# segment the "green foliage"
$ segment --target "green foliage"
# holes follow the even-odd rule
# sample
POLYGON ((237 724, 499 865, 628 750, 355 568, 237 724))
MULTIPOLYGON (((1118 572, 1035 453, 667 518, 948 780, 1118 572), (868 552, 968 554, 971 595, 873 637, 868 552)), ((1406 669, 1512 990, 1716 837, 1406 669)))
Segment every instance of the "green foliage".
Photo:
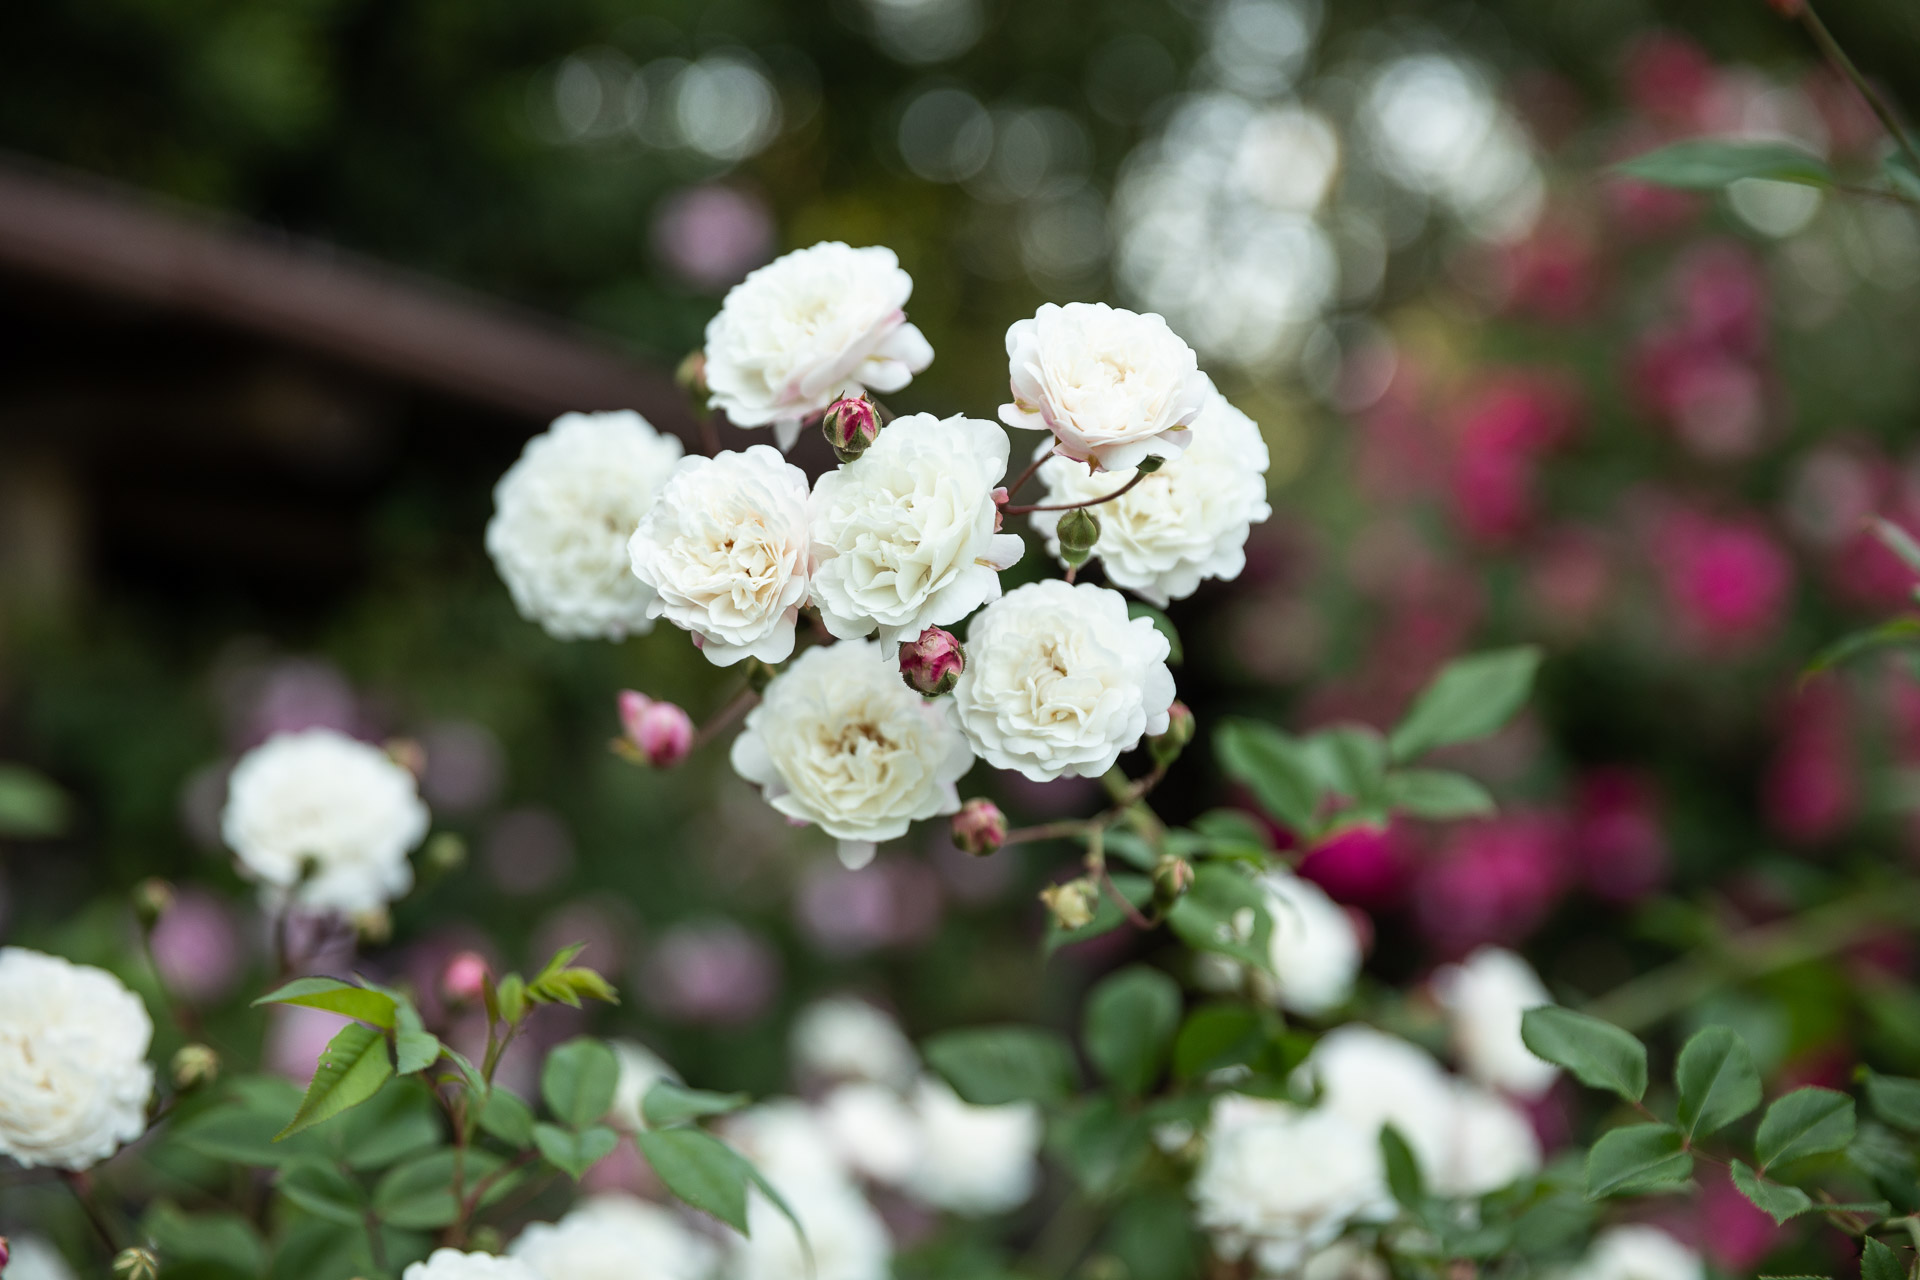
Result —
POLYGON ((1007 1025, 948 1031, 929 1038, 921 1047, 926 1060, 949 1083, 963 1100, 976 1105, 993 1105, 1021 1101, 1054 1102, 1072 1091, 1078 1074, 1071 1049, 1059 1035, 1036 1028, 1007 1025))
POLYGON ((1861 1280, 1906 1280, 1908 1268, 1892 1248, 1882 1241, 1869 1236, 1864 1239, 1860 1268, 1861 1280))
POLYGON ((1418 1159, 1405 1139, 1392 1124, 1381 1127, 1378 1138, 1388 1187, 1396 1202, 1406 1209, 1419 1213, 1425 1211, 1427 1195, 1424 1177, 1418 1159))
POLYGON ((273 1004, 295 1005, 329 1011, 360 1020, 382 1030, 393 1029, 399 1002, 387 993, 325 977, 309 977, 296 980, 254 1001, 255 1007, 273 1004))
POLYGON ((1776 1224, 1781 1224, 1798 1215, 1810 1211, 1814 1206, 1812 1198, 1799 1188, 1765 1180, 1744 1163, 1736 1159, 1730 1163, 1732 1183, 1749 1201, 1772 1217, 1776 1224))
POLYGON ((373 1097, 394 1074, 385 1038, 378 1030, 357 1022, 344 1025, 320 1056, 312 1080, 292 1120, 275 1136, 278 1142, 373 1097))
POLYGON ((597 1122, 611 1110, 618 1081, 619 1065, 613 1052, 604 1042, 584 1037, 565 1042, 548 1055, 541 1073, 541 1095, 558 1122, 575 1129, 579 1129, 597 1122))
POLYGON ((1677 1061, 1675 1079, 1679 1094, 1679 1124, 1691 1141, 1708 1136, 1759 1107, 1762 1099, 1761 1081, 1746 1043, 1728 1027, 1705 1027, 1686 1043, 1677 1061))
POLYGON ((1853 1099, 1842 1093, 1817 1087, 1806 1087, 1785 1095, 1770 1105, 1761 1122, 1755 1140, 1755 1151, 1762 1171, 1776 1164, 1843 1149, 1855 1135, 1855 1111, 1853 1099))
POLYGON ((1492 797, 1478 782, 1462 774, 1432 769, 1406 769, 1389 772, 1384 779, 1384 800, 1391 809, 1415 817, 1435 821, 1450 821, 1487 815, 1494 812, 1496 807, 1492 797))
POLYGON ((1670 144, 1616 165, 1616 172, 1650 183, 1687 190, 1717 190, 1740 180, 1757 179, 1821 187, 1833 186, 1835 176, 1819 157, 1785 143, 1708 139, 1694 139, 1670 144))
POLYGON ((1148 1091, 1165 1068, 1180 1022, 1182 999, 1178 985, 1163 972, 1137 965, 1106 978, 1094 988, 1085 1005, 1083 1038, 1088 1058, 1103 1077, 1120 1092, 1137 1095, 1148 1091))
MULTIPOLYGON (((1051 955, 1061 948, 1092 939, 1114 931, 1127 923, 1127 916, 1108 894, 1102 894, 1097 901, 1092 919, 1086 924, 1074 929, 1048 928, 1044 935, 1043 948, 1044 954, 1051 955)), ((1109 882, 1114 890, 1137 909, 1144 909, 1152 902, 1154 891, 1150 877, 1122 872, 1110 874, 1109 882)))
POLYGON ((1222 955, 1270 973, 1272 962, 1270 949, 1273 924, 1264 893, 1237 865, 1212 863, 1196 867, 1192 888, 1172 905, 1167 917, 1168 924, 1180 939, 1195 949, 1222 955))
POLYGON ((524 1147, 533 1140, 534 1115, 531 1107, 516 1095, 497 1084, 486 1095, 478 1116, 478 1123, 484 1132, 512 1146, 524 1147))
POLYGON ((638 1133, 639 1148, 665 1186, 686 1204, 711 1214, 743 1234, 748 1232, 747 1211, 748 1192, 756 1178, 750 1164, 722 1142, 699 1129, 675 1128, 638 1133))
POLYGON ((652 1127, 661 1127, 685 1121, 730 1113, 747 1105, 752 1099, 745 1093, 721 1093, 691 1089, 670 1080, 660 1080, 653 1085, 642 1100, 641 1111, 645 1122, 652 1127))
POLYGON ((1911 1133, 1920 1133, 1920 1080, 1890 1076, 1869 1071, 1864 1074, 1864 1086, 1870 1109, 1877 1118, 1895 1127, 1911 1133))
POLYGON ((1268 1022, 1261 1011, 1237 1002, 1224 1002, 1195 1009, 1180 1028, 1173 1050, 1173 1072, 1182 1081, 1190 1081, 1209 1073, 1254 1062, 1265 1052, 1269 1037, 1268 1022))
POLYGON ((1216 755, 1227 776, 1247 786, 1265 811, 1295 831, 1311 831, 1317 819, 1320 793, 1313 770, 1296 741, 1273 726, 1236 718, 1222 723, 1214 736, 1216 755))
POLYGON ((15 765, 0 765, 0 838, 41 838, 59 836, 67 830, 71 819, 71 805, 64 792, 40 774, 15 765))
POLYGON ((1392 758, 1398 762, 1410 761, 1436 748, 1482 738, 1499 729, 1524 706, 1543 655, 1535 646, 1522 646, 1466 656, 1448 663, 1419 696, 1388 738, 1392 758))
POLYGON ((575 1131, 545 1122, 534 1124, 532 1133, 534 1144, 544 1158, 577 1180, 592 1166, 612 1153, 617 1144, 617 1134, 606 1125, 591 1125, 575 1131))
POLYGON ((1548 1006, 1525 1011, 1522 1021, 1522 1039, 1529 1051, 1568 1070, 1584 1084, 1614 1092, 1630 1101, 1641 1100, 1648 1084, 1646 1047, 1633 1035, 1598 1019, 1556 1006, 1548 1006))
POLYGON ((1671 1125, 1648 1123, 1615 1128, 1602 1135, 1589 1152, 1587 1164, 1587 1194, 1591 1198, 1672 1190, 1686 1184, 1692 1176, 1692 1156, 1683 1149, 1683 1135, 1671 1125))

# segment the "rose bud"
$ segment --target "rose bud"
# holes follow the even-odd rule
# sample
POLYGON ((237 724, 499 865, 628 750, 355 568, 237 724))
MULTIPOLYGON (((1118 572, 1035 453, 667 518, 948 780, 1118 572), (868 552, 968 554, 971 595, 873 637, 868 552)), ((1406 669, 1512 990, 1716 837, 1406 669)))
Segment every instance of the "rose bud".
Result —
POLYGON ((1169 905, 1190 890, 1194 882, 1193 866, 1186 859, 1164 855, 1153 868, 1152 877, 1156 901, 1164 906, 1169 905))
POLYGON ((157 877, 149 877, 135 886, 132 896, 135 912, 142 924, 150 927, 173 906, 175 899, 175 890, 169 882, 157 877))
POLYGON ((965 652, 959 640, 950 632, 938 627, 930 627, 925 630, 917 640, 900 644, 899 663, 904 683, 926 698, 935 698, 950 692, 965 669, 965 652))
POLYGON ((1090 878, 1082 877, 1071 881, 1051 886, 1041 891, 1040 898, 1047 908, 1055 923, 1063 930, 1075 930, 1092 922, 1098 897, 1098 890, 1090 878))
POLYGON ((0 1235, 0 1273, 3 1273, 10 1259, 10 1247, 6 1237, 0 1235))
POLYGON ((112 1265, 112 1274, 120 1280, 157 1280, 159 1273, 159 1264, 157 1256, 152 1250, 142 1247, 130 1247, 121 1251, 115 1258, 112 1265))
POLYGON ((675 381, 680 390, 692 400, 698 408, 704 408, 710 394, 706 374, 706 358, 703 351, 695 350, 682 359, 675 372, 675 381))
POLYGON ((1187 744, 1192 740, 1195 730, 1195 719, 1193 713, 1183 702, 1175 701, 1168 707, 1169 723, 1167 730, 1148 739, 1150 753, 1157 766, 1165 767, 1177 759, 1187 744))
POLYGON ((822 419, 823 433, 841 463, 851 462, 865 451, 877 438, 882 424, 877 406, 863 396, 840 398, 828 407, 822 419))
POLYGON ((1056 533, 1061 559, 1071 568, 1078 568, 1089 559, 1100 536, 1100 522, 1087 508, 1077 508, 1064 513, 1058 523, 1056 533))
POLYGON ((619 695, 619 712, 627 738, 647 763, 656 768, 670 768, 684 760, 691 749, 694 732, 692 721, 685 711, 672 703, 648 698, 636 691, 626 690, 619 695))
POLYGON ((481 998, 488 973, 486 960, 476 952, 470 950, 457 953, 448 962, 443 972, 440 985, 442 994, 450 1004, 465 1004, 481 998))
POLYGON ((203 1043, 189 1043, 177 1051, 171 1061, 171 1076, 177 1089, 186 1091, 212 1084, 218 1077, 220 1069, 220 1058, 215 1050, 203 1043))
POLYGON ((993 801, 983 798, 976 798, 966 802, 952 820, 952 836, 955 846, 970 854, 982 857, 993 854, 1003 846, 1008 832, 1007 818, 993 801))

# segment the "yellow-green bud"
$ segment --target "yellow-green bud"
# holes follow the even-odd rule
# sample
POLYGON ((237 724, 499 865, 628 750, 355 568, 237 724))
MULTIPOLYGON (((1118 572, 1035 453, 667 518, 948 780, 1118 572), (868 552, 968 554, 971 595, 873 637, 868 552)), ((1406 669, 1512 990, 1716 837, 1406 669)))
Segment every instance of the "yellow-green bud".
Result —
POLYGON ((1100 537, 1100 522, 1087 508, 1076 508, 1062 514, 1057 526, 1056 534, 1061 558, 1069 567, 1076 568, 1085 563, 1090 556, 1100 537))
POLYGON ((189 1043, 177 1051, 171 1060, 171 1077, 177 1089, 187 1091, 210 1085, 217 1080, 221 1065, 218 1053, 208 1045, 201 1043, 189 1043))
POLYGON ((1090 877, 1082 877, 1077 879, 1045 888, 1039 895, 1057 925, 1064 930, 1075 930, 1092 922, 1098 899, 1098 889, 1090 877))
POLYGON ((167 881, 157 877, 151 877, 141 881, 133 890, 132 899, 135 911, 142 924, 150 927, 172 907, 175 897, 174 887, 167 881))
POLYGON ((131 1247, 121 1251, 115 1258, 112 1265, 113 1275, 120 1280, 156 1280, 159 1274, 159 1260, 152 1250, 142 1247, 131 1247))

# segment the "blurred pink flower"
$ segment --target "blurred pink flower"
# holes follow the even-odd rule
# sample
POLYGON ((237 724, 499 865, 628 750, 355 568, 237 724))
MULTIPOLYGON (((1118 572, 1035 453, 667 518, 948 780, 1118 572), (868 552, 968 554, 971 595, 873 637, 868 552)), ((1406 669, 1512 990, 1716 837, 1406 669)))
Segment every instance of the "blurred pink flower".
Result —
POLYGON ((854 955, 881 948, 909 945, 926 940, 937 929, 942 910, 940 879, 927 863, 907 855, 888 858, 857 872, 847 870, 836 861, 819 861, 807 869, 794 903, 797 924, 818 949, 829 955, 854 955))
POLYGON ((1454 451, 1452 485, 1455 513, 1470 536, 1484 543, 1504 543, 1521 533, 1534 516, 1537 467, 1539 456, 1573 434, 1578 402, 1565 386, 1542 376, 1502 371, 1487 377, 1455 406, 1449 418, 1454 451))
POLYGON ((500 888, 512 894, 525 894, 550 889, 566 878, 575 863, 573 839, 562 819, 548 810, 528 807, 507 812, 494 821, 486 835, 482 852, 487 873, 500 888))
POLYGON ((1614 569, 1605 543, 1597 532, 1574 525, 1545 531, 1529 541, 1533 549, 1527 569, 1527 593, 1532 611, 1544 625, 1559 635, 1579 635, 1595 624, 1613 591, 1614 569))
POLYGON ((1600 290, 1600 270, 1594 238, 1582 223, 1565 215, 1550 215, 1539 222, 1532 233, 1499 249, 1493 263, 1494 287, 1507 310, 1558 324, 1572 324, 1590 316, 1600 290))
POLYGON ((1564 886, 1568 831, 1564 820, 1555 813, 1514 811, 1456 827, 1437 856, 1418 870, 1413 888, 1414 911, 1419 925, 1437 953, 1451 959, 1486 943, 1515 944, 1531 934, 1545 919, 1564 886))
POLYGON ((1773 1250, 1782 1232, 1766 1213, 1753 1204, 1735 1188, 1725 1170, 1702 1168, 1697 1202, 1698 1236, 1707 1255, 1717 1268, 1733 1274, 1748 1274, 1773 1250))
POLYGON ((730 286, 771 257, 774 244, 774 220, 764 201, 755 195, 725 184, 706 184, 676 191, 661 201, 652 219, 651 238, 654 251, 675 275, 699 289, 717 292, 730 286))
POLYGON ((366 736, 370 729, 350 682, 337 668, 323 661, 300 658, 244 658, 216 672, 215 683, 225 714, 229 743, 236 751, 250 748, 277 734, 324 726, 354 736, 366 736))
POLYGON ((1674 266, 1669 283, 1687 336, 1733 355, 1751 359, 1760 355, 1766 346, 1768 301, 1766 281, 1761 266, 1751 252, 1737 243, 1716 239, 1691 247, 1674 266))
POLYGON ((268 1012, 264 1062, 269 1071, 304 1083, 312 1077, 319 1055, 339 1030, 350 1019, 336 1013, 298 1006, 271 1007, 268 1012))
POLYGON ((1298 867, 1300 874, 1318 885, 1338 902, 1377 910, 1396 904, 1405 892, 1413 862, 1411 843, 1403 826, 1391 823, 1384 825, 1359 824, 1340 831, 1315 846, 1298 867))
POLYGON ((1837 680, 1823 679, 1811 682, 1788 701, 1774 753, 1763 780, 1762 807, 1771 825, 1785 837, 1809 844, 1837 835, 1853 819, 1859 800, 1845 690, 1837 680))
POLYGON ((151 940, 154 964, 168 989, 192 1005, 216 1002, 231 992, 245 964, 244 948, 237 922, 229 905, 213 895, 191 887, 178 890, 172 903, 153 925, 151 940))
POLYGON ((1793 586, 1793 567, 1786 553, 1762 523, 1751 517, 1720 519, 1677 508, 1657 520, 1651 540, 1651 557, 1684 641, 1720 651, 1756 646, 1771 637, 1789 604, 1793 586))
POLYGON ((421 782, 422 793, 436 815, 459 816, 482 810, 497 801, 505 772, 504 754, 498 739, 486 726, 470 720, 448 720, 431 725, 419 738, 425 757, 425 770, 421 782))
POLYGON ((1669 860, 1667 841, 1661 827, 1651 785, 1641 776, 1627 769, 1610 767, 1591 770, 1579 781, 1573 812, 1572 854, 1576 871, 1586 889, 1602 900, 1632 904, 1657 890, 1665 881, 1669 860))
POLYGON ((663 1185, 651 1167, 640 1154, 633 1138, 623 1133, 612 1153, 589 1168, 580 1180, 581 1191, 589 1195, 623 1193, 648 1198, 658 1197, 663 1190, 663 1185))
POLYGON ((644 963, 642 987, 651 1006, 663 1016, 682 1021, 738 1025, 761 1014, 775 995, 779 979, 777 957, 765 941, 730 920, 676 925, 665 932, 644 963))
POLYGON ((1622 67, 1622 83, 1628 101, 1634 109, 1662 125, 1684 129, 1698 122, 1707 106, 1707 96, 1715 84, 1716 68, 1707 54, 1687 37, 1668 31, 1653 31, 1639 37, 1629 46, 1622 67))

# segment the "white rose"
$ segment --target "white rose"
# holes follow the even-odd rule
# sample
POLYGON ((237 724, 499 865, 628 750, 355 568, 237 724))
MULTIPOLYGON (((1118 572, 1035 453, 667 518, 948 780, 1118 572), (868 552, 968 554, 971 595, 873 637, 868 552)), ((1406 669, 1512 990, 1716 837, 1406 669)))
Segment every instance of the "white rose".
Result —
POLYGON ((702 1280, 713 1273, 719 1256, 713 1244, 693 1231, 682 1217, 667 1208, 624 1194, 606 1194, 590 1199, 554 1224, 529 1225, 511 1245, 508 1255, 526 1264, 543 1280, 629 1280, 635 1274, 636 1260, 643 1260, 648 1280, 702 1280))
POLYGON ((380 908, 409 890, 414 878, 407 854, 425 838, 430 820, 412 774, 377 748, 327 728, 274 736, 242 757, 231 774, 221 824, 223 839, 238 857, 242 874, 262 885, 268 894, 306 907, 348 914, 380 908))
POLYGON ((858 1081, 835 1087, 820 1103, 817 1116, 840 1158, 859 1175, 887 1184, 899 1184, 912 1174, 921 1158, 922 1136, 919 1118, 895 1090, 880 1084, 858 1081))
POLYGON ((998 514, 993 494, 1005 475, 1009 449, 1006 433, 994 423, 957 416, 943 420, 921 413, 890 422, 866 451, 852 462, 819 477, 810 506, 814 557, 813 598, 829 631, 843 639, 879 632, 880 641, 888 646, 917 638, 925 628, 956 622, 1001 594, 998 572, 1018 561, 1024 546, 1017 535, 996 532, 998 514))
POLYGON ((1319 1106, 1342 1116, 1375 1141, 1383 1125, 1392 1124, 1408 1144, 1430 1176, 1446 1165, 1454 1142, 1455 1083, 1432 1056, 1414 1044, 1362 1024, 1348 1024, 1331 1031, 1317 1043, 1300 1068, 1298 1084, 1319 1089, 1319 1106))
POLYGON ((1232 1261, 1251 1255, 1260 1270, 1278 1274, 1295 1274, 1309 1257, 1331 1244, 1352 1221, 1383 1217, 1390 1213, 1377 1139, 1334 1111, 1226 1094, 1214 1101, 1205 1137, 1205 1153, 1190 1186, 1198 1225, 1212 1235, 1217 1251, 1232 1261))
POLYGON ((529 440, 522 454, 494 488, 495 512, 486 529, 486 546, 521 615, 559 639, 602 638, 615 640, 651 629, 649 589, 631 573, 627 542, 683 454, 679 439, 659 433, 637 412, 623 411, 591 414, 568 413, 556 419, 548 431, 529 440))
POLYGON ((723 667, 750 656, 769 663, 783 662, 792 654, 797 613, 806 600, 811 566, 807 520, 808 487, 805 475, 769 446, 757 445, 744 451, 684 459, 634 532, 628 545, 633 573, 655 594, 648 611, 700 637, 706 658, 723 667))
POLYGON ((1030 1103, 980 1107, 963 1102, 945 1083, 924 1077, 915 1088, 912 1102, 920 1123, 920 1156, 906 1186, 910 1194, 932 1206, 955 1213, 976 1216, 1003 1212, 1024 1203, 1033 1193, 1038 1173, 1036 1159, 1042 1135, 1041 1115, 1030 1103))
POLYGON ((545 1280, 526 1263, 516 1258, 496 1256, 482 1253, 467 1253, 449 1248, 441 1248, 432 1252, 425 1261, 412 1263, 402 1272, 402 1280, 545 1280))
POLYGON ((1704 1280, 1706 1273, 1700 1255, 1655 1226, 1635 1224, 1610 1227, 1597 1234, 1581 1262, 1565 1274, 1566 1280, 1704 1280))
POLYGON ((997 768, 1014 769, 1036 782, 1067 775, 1099 776, 1145 735, 1165 732, 1176 687, 1166 664, 1169 643, 1148 619, 1129 619, 1124 596, 1105 587, 1048 580, 1020 587, 982 610, 968 626, 968 663, 951 696, 960 725, 977 754, 997 768))
MULTIPOLYGON (((1230 582, 1243 572, 1250 528, 1272 515, 1266 496, 1267 446, 1254 422, 1210 388, 1206 407, 1192 425, 1192 440, 1184 452, 1135 484, 1118 498, 1095 506, 1101 532, 1091 554, 1099 558, 1107 580, 1160 606, 1191 595, 1206 578, 1230 582)), ((1136 470, 1096 471, 1064 457, 1053 457, 1037 473, 1048 489, 1043 505, 1087 502, 1121 490, 1136 478, 1136 470)), ((1061 513, 1041 511, 1030 516, 1054 557, 1061 557, 1057 533, 1061 513)))
POLYGON ((752 272, 729 292, 706 330, 705 371, 713 405, 741 427, 773 426, 781 449, 790 448, 805 418, 820 412, 839 397, 868 389, 885 394, 901 390, 932 361, 933 351, 919 330, 905 320, 904 308, 913 285, 892 250, 883 247, 853 248, 838 242, 826 242, 788 254, 752 272))
POLYGON ((1266 896, 1268 913, 1273 923, 1269 952, 1276 977, 1266 977, 1276 1003, 1288 1011, 1310 1017, 1326 1014, 1347 1001, 1361 966, 1361 944, 1349 915, 1314 883, 1282 870, 1261 876, 1258 881, 1266 896))
POLYGON ((1447 1014, 1453 1047, 1466 1073, 1483 1084, 1530 1099, 1544 1094, 1557 1078, 1558 1068, 1533 1054, 1521 1040, 1521 1019, 1525 1010, 1552 1004, 1551 997, 1536 973, 1522 957, 1505 949, 1484 947, 1462 962, 1442 968, 1433 978, 1433 992, 1447 1014))
POLYGON ((62 1254, 48 1241, 42 1237, 30 1235, 8 1236, 11 1256, 5 1270, 6 1280, 76 1280, 75 1273, 62 1254))
POLYGON ((790 1223, 758 1190, 751 1191, 748 1209, 749 1236, 733 1238, 732 1280, 891 1280, 892 1245, 883 1220, 851 1182, 831 1180, 774 1183, 804 1228, 813 1264, 790 1223))
POLYGON ((1391 1272, 1382 1258, 1352 1238, 1338 1241, 1308 1258, 1301 1272, 1301 1280, 1390 1280, 1391 1272))
POLYGON ((851 1183, 849 1171, 818 1114, 795 1098, 769 1099, 728 1117, 723 1126, 725 1136, 785 1195, 790 1188, 812 1184, 851 1183))
POLYGON ((1431 1188, 1441 1196, 1477 1197, 1499 1189, 1539 1171, 1543 1159, 1538 1138, 1528 1117, 1499 1095, 1463 1082, 1454 1083, 1447 1147, 1437 1166, 1426 1170, 1431 1188))
POLYGON ((820 999, 802 1009, 795 1019, 789 1040, 796 1074, 803 1078, 872 1080, 904 1090, 918 1073, 918 1055, 894 1019, 868 1002, 848 995, 820 999))
POLYGON ((618 1068, 614 1098, 604 1122, 624 1132, 634 1132, 643 1127, 642 1106, 647 1092, 662 1080, 679 1081, 677 1073, 648 1047, 634 1040, 615 1039, 608 1042, 616 1057, 618 1068))
POLYGON ((926 700, 905 685, 896 666, 873 641, 847 641, 808 650, 768 685, 759 704, 748 715, 731 751, 732 766, 745 780, 760 785, 769 804, 788 817, 816 824, 841 843, 841 859, 852 868, 871 860, 875 843, 903 835, 911 822, 956 812, 960 804, 955 784, 973 763, 966 741, 954 727, 945 700, 926 700))
POLYGON ((1135 467, 1147 456, 1176 457, 1187 446, 1190 426, 1203 408, 1212 387, 1198 370, 1194 351, 1156 314, 1141 314, 1100 304, 1044 304, 1033 318, 1016 322, 1007 333, 1013 402, 1000 407, 1000 419, 1011 427, 1051 431, 1061 455, 1111 472, 1135 467))
POLYGON ((145 1059, 152 1035, 152 1021, 142 1001, 108 972, 21 948, 0 948, 0 1155, 25 1166, 84 1171, 145 1132, 153 1073, 145 1059))

